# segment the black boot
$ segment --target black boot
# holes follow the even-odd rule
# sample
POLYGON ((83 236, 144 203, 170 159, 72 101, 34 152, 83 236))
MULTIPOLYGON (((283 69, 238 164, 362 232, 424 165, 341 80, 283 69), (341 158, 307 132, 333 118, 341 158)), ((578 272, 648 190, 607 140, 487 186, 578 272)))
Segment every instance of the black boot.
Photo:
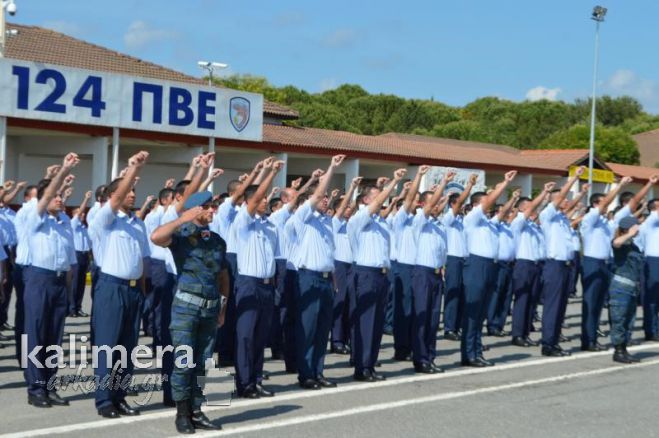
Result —
POLYGON ((630 354, 629 353, 626 348, 626 344, 623 344, 622 349, 623 347, 623 353, 625 357, 629 362, 630 363, 639 363, 640 361, 641 360, 635 357, 630 354))
POLYGON ((615 350, 613 356, 613 361, 626 364, 632 363, 632 361, 628 358, 628 354, 626 354, 626 349, 624 344, 620 344, 615 346, 615 350))
POLYGON ((195 429, 216 430, 220 430, 222 426, 217 425, 210 421, 206 415, 199 409, 193 410, 191 418, 192 423, 195 429))
POLYGON ((192 412, 190 400, 183 400, 181 401, 176 401, 176 405, 177 411, 175 423, 177 431, 182 434, 194 434, 195 432, 194 426, 191 419, 192 412))

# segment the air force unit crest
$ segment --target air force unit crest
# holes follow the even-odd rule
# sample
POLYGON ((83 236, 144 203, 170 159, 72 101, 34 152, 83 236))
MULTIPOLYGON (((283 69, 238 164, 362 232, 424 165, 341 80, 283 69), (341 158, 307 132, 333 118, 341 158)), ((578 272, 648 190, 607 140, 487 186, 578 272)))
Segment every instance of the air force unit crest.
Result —
POLYGON ((250 101, 243 97, 234 97, 230 99, 230 114, 229 114, 232 126, 237 130, 235 131, 241 132, 248 125, 250 118, 250 101))

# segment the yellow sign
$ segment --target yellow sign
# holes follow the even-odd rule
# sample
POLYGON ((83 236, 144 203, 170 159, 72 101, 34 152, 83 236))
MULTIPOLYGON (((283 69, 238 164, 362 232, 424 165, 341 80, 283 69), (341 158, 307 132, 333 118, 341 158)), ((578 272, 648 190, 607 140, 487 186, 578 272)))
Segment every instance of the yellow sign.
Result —
MULTIPOLYGON (((593 169, 592 182, 609 183, 613 183, 615 179, 615 175, 613 171, 606 170, 600 169, 593 169)), ((589 169, 587 167, 583 173, 580 178, 582 180, 588 180, 589 169)), ((576 172, 577 166, 570 166, 569 171, 569 177, 574 176, 576 172)))

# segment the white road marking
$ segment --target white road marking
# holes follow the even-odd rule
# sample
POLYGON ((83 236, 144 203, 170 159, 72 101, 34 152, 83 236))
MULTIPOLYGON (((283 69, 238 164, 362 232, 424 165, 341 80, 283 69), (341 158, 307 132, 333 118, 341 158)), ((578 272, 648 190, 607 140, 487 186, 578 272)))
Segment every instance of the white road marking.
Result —
MULTIPOLYGON (((266 404, 276 403, 349 392, 375 389, 383 387, 412 383, 437 380, 479 374, 552 364, 611 355, 611 351, 579 353, 571 356, 552 358, 543 358, 532 360, 528 360, 484 368, 465 368, 440 374, 424 375, 416 375, 398 378, 392 378, 388 380, 371 384, 359 383, 344 385, 331 389, 324 389, 320 391, 298 391, 280 395, 273 398, 265 398, 250 400, 240 399, 233 401, 231 407, 221 406, 211 406, 203 408, 205 412, 224 411, 236 408, 244 408, 266 404)), ((0 435, 4 438, 18 438, 70 433, 76 431, 83 431, 165 418, 171 419, 174 415, 174 410, 169 409, 159 412, 132 417, 122 417, 118 419, 107 419, 32 430, 0 435)), ((659 348, 659 342, 629 347, 628 351, 637 351, 650 350, 659 348)))
POLYGON ((327 413, 295 417, 287 419, 232 428, 220 431, 196 433, 195 437, 215 437, 264 431, 266 430, 350 416, 426 403, 450 400, 470 396, 514 389, 598 375, 636 368, 659 365, 659 358, 651 361, 625 366, 613 366, 595 370, 566 374, 545 378, 489 387, 466 391, 448 393, 411 399, 376 404, 327 413))

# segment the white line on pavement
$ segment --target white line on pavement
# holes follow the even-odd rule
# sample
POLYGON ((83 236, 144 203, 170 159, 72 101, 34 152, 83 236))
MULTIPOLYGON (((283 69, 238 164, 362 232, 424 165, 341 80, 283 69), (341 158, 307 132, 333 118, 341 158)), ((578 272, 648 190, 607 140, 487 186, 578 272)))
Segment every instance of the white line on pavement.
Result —
POLYGON ((382 403, 326 413, 304 416, 269 422, 237 427, 221 431, 197 433, 195 437, 212 437, 259 432, 266 430, 350 416, 432 402, 444 401, 464 397, 532 386, 604 374, 634 368, 646 367, 659 364, 659 359, 628 366, 610 366, 605 368, 588 371, 572 373, 551 377, 477 389, 468 391, 454 392, 399 401, 382 403))
MULTIPOLYGON (((385 381, 369 384, 359 383, 344 385, 331 389, 324 389, 320 391, 299 391, 278 395, 274 398, 265 398, 249 400, 241 399, 233 401, 231 407, 221 406, 211 406, 203 408, 205 412, 209 412, 239 408, 245 408, 254 406, 309 398, 347 392, 376 389, 383 387, 412 383, 437 380, 479 374, 552 364, 611 355, 611 351, 579 353, 571 356, 552 358, 543 358, 498 365, 494 367, 480 368, 465 368, 440 374, 424 375, 416 375, 398 378, 392 378, 385 381)), ((19 438, 68 433, 121 425, 165 418, 173 418, 174 414, 172 410, 168 409, 163 411, 132 417, 123 417, 116 419, 109 419, 51 427, 1 435, 2 438, 19 438)), ((629 347, 629 351, 637 351, 650 350, 659 348, 659 342, 629 347)))

